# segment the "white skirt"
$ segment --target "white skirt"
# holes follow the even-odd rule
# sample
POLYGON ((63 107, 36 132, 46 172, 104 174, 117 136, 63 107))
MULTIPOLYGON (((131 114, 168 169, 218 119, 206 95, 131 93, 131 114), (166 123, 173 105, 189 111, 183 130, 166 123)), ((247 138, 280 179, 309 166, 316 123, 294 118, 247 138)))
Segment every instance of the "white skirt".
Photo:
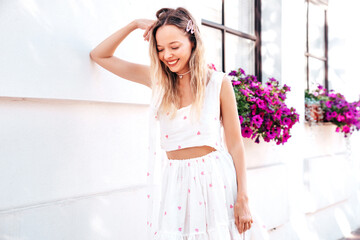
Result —
POLYGON ((234 206, 237 196, 237 187, 236 172, 231 155, 225 150, 217 150, 200 157, 185 159, 168 159, 163 174, 161 186, 161 191, 160 210, 155 219, 158 227, 155 231, 153 240, 238 240, 243 239, 244 235, 239 233, 235 224, 234 213, 234 206))

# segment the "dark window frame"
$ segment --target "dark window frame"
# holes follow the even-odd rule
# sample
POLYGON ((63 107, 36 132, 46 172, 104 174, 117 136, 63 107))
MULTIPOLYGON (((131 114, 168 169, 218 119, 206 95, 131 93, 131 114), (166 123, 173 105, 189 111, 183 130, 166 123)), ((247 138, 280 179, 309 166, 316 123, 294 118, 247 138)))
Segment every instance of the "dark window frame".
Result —
POLYGON ((306 48, 305 52, 306 62, 306 79, 307 87, 306 85, 307 90, 310 90, 309 75, 310 75, 309 64, 309 58, 313 58, 324 62, 324 78, 326 92, 328 92, 329 88, 328 76, 328 19, 327 15, 328 5, 328 0, 305 0, 307 5, 306 8, 306 48), (323 8, 324 12, 324 55, 323 57, 312 54, 309 50, 309 8, 310 4, 313 4, 318 6, 319 7, 323 8))
POLYGON ((262 69, 261 46, 261 0, 254 0, 254 10, 255 14, 254 19, 254 29, 255 35, 248 34, 235 29, 230 28, 226 26, 225 19, 225 13, 224 0, 222 0, 222 24, 217 23, 204 19, 201 20, 201 24, 208 27, 216 29, 221 31, 222 35, 222 71, 225 72, 226 66, 225 50, 226 46, 225 41, 226 32, 242 38, 254 41, 255 43, 254 61, 255 63, 254 70, 255 68, 255 74, 258 80, 262 82, 262 69))

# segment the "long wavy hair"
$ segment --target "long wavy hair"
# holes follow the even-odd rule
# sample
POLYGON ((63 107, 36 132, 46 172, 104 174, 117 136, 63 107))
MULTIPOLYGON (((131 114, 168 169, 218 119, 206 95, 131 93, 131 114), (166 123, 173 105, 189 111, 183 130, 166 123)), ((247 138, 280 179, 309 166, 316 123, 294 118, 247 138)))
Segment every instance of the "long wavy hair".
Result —
POLYGON ((179 7, 175 9, 169 8, 162 8, 156 12, 157 21, 154 24, 150 33, 149 44, 149 52, 151 60, 150 71, 152 82, 152 96, 157 96, 158 100, 158 113, 168 113, 171 120, 176 116, 177 111, 180 107, 180 97, 179 84, 176 73, 171 71, 159 58, 157 47, 156 35, 157 31, 161 26, 168 25, 173 25, 184 31, 193 45, 189 61, 189 65, 191 77, 190 81, 191 93, 195 100, 191 105, 191 116, 193 116, 195 111, 198 119, 199 119, 204 100, 207 79, 209 72, 207 72, 203 42, 201 38, 199 29, 193 16, 185 8, 179 7), (185 31, 189 20, 193 21, 194 29, 194 34, 185 31))

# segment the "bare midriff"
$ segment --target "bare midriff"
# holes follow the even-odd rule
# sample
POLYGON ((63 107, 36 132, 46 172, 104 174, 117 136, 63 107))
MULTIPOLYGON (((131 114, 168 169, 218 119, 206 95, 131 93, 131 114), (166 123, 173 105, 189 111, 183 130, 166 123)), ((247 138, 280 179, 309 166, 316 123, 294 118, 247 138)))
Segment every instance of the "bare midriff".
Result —
POLYGON ((169 151, 166 152, 168 160, 169 159, 180 160, 184 160, 186 159, 200 157, 205 155, 211 152, 216 151, 216 149, 212 147, 203 145, 205 146, 201 146, 191 147, 169 151))

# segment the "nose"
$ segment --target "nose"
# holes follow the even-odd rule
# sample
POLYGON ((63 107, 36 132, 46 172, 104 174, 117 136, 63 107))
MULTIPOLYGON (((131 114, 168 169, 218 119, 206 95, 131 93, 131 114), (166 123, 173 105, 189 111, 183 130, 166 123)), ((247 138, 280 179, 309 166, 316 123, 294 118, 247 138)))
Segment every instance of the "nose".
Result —
POLYGON ((173 55, 171 51, 167 50, 163 50, 165 51, 164 55, 164 59, 167 60, 171 59, 173 55))

